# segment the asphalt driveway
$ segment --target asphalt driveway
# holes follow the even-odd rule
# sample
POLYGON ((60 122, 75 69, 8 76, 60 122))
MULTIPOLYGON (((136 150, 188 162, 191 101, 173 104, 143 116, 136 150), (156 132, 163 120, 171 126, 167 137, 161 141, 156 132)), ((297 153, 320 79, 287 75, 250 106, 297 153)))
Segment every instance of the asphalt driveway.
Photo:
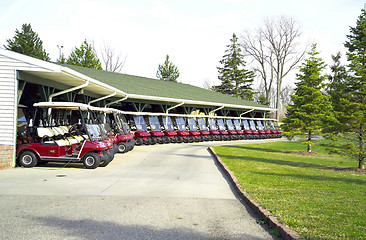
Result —
MULTIPOLYGON (((45 166, 28 169, 18 168, 0 171, 0 239, 274 239, 271 235, 256 222, 255 216, 237 199, 230 186, 207 150, 207 145, 224 144, 219 143, 174 144, 136 147, 133 151, 126 154, 117 154, 114 161, 104 168, 98 168, 93 170, 83 169, 81 164, 70 164, 65 167, 61 164, 49 164, 45 166)), ((254 141, 240 141, 244 143, 254 141)))

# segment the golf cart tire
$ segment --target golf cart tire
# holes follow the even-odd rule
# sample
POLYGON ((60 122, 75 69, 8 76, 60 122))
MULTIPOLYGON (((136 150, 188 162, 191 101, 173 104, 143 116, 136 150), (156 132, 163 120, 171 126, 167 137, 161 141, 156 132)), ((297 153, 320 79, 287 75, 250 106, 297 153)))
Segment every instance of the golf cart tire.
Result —
POLYGON ((135 144, 135 140, 134 139, 130 141, 129 146, 129 150, 127 151, 130 151, 134 149, 135 144))
POLYGON ((94 152, 88 152, 83 156, 82 160, 84 167, 88 169, 93 169, 97 168, 100 164, 100 158, 98 154, 94 152))
POLYGON ((169 144, 171 141, 170 137, 168 136, 163 136, 163 140, 165 144, 169 144))
POLYGON ((106 161, 102 161, 99 166, 100 167, 105 167, 112 161, 110 160, 104 160, 106 161))
POLYGON ((142 144, 144 143, 142 138, 141 137, 137 137, 136 139, 135 137, 135 144, 138 146, 144 145, 142 144))
POLYGON ((128 151, 127 146, 125 142, 119 142, 118 145, 118 152, 121 153, 126 153, 128 151))
POLYGON ((34 152, 30 151, 24 151, 19 157, 19 164, 23 167, 28 168, 36 166, 37 162, 38 162, 38 158, 37 156, 34 152))

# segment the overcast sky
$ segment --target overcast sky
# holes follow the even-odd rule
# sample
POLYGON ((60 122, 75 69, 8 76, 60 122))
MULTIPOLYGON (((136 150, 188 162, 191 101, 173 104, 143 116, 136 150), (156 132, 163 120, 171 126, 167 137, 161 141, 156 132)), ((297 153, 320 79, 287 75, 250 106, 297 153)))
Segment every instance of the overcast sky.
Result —
MULTIPOLYGON (((95 49, 101 49, 106 43, 127 58, 123 73, 147 77, 156 78, 156 71, 159 64, 163 63, 167 54, 180 71, 179 81, 185 83, 202 87, 205 81, 215 84, 220 83, 217 79, 217 67, 234 32, 239 36, 245 29, 253 29, 262 25, 264 17, 273 17, 283 15, 296 19, 300 25, 303 33, 303 42, 317 42, 321 56, 331 65, 330 55, 340 51, 345 52, 343 45, 349 32, 349 27, 354 26, 364 4, 364 0, 309 0, 305 1, 281 0, 188 0, 181 1, 173 0, 57 0, 1 0, 0 25, 0 48, 6 43, 6 39, 13 38, 16 29, 21 29, 22 23, 30 23, 34 31, 38 33, 53 62, 58 58, 59 52, 57 45, 64 46, 63 51, 66 58, 74 46, 79 47, 84 39, 94 43, 95 49)), ((287 79, 290 83, 294 79, 287 79)))

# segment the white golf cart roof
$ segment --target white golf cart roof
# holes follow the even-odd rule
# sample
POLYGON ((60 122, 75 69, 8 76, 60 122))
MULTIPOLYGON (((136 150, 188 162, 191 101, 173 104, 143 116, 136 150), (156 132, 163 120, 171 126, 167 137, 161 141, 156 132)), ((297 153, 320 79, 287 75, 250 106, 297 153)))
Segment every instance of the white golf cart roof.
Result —
POLYGON ((32 106, 36 107, 45 108, 59 109, 74 110, 78 110, 87 111, 91 109, 93 107, 85 104, 72 102, 38 102, 40 103, 36 103, 32 106))
POLYGON ((277 121, 276 119, 258 118, 237 117, 235 117, 229 116, 231 117, 223 116, 219 116, 203 115, 175 114, 158 113, 144 112, 134 112, 124 111, 116 110, 120 113, 128 115, 141 116, 153 116, 172 117, 177 117, 196 118, 204 118, 223 119, 229 119, 248 120, 258 120, 273 121, 277 121))
POLYGON ((115 113, 128 115, 141 116, 151 116, 174 117, 178 117, 199 118, 203 118, 224 119, 228 119, 249 120, 257 120, 274 121, 278 121, 275 119, 258 118, 236 117, 217 116, 205 115, 198 115, 176 114, 157 113, 147 112, 135 112, 123 111, 112 108, 95 107, 86 104, 71 102, 40 102, 34 104, 34 107, 50 108, 59 109, 75 110, 88 111, 95 111, 107 113, 115 113))

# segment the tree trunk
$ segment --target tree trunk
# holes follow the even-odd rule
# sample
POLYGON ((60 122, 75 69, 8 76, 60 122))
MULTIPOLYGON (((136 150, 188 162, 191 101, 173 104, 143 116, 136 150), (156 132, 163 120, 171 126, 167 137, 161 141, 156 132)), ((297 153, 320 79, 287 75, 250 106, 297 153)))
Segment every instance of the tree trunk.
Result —
POLYGON ((363 128, 363 124, 361 124, 360 127, 358 136, 359 138, 359 157, 358 162, 359 160, 359 164, 358 168, 361 169, 365 169, 364 163, 365 157, 364 147, 363 134, 364 129, 363 128))
POLYGON ((277 80, 277 91, 276 106, 277 109, 276 114, 276 118, 279 122, 280 118, 279 120, 280 116, 280 98, 281 86, 281 82, 278 78, 277 80))
POLYGON ((308 135, 308 143, 307 152, 311 152, 312 150, 311 149, 311 145, 312 135, 310 134, 312 134, 311 130, 309 130, 308 135))
POLYGON ((360 160, 359 158, 359 163, 358 168, 361 169, 365 169, 365 165, 364 158, 363 156, 360 160))

